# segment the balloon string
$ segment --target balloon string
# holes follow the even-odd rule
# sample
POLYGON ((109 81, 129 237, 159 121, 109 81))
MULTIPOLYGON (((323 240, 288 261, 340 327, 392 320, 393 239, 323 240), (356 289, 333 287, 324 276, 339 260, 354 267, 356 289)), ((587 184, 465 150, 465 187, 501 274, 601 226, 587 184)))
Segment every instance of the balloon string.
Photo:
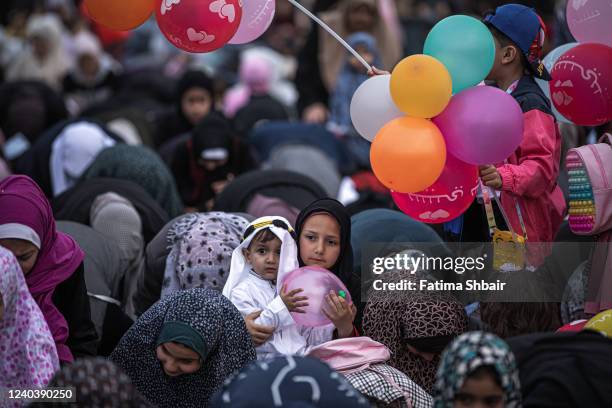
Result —
POLYGON ((303 6, 296 0, 288 0, 289 2, 301 11, 318 24, 331 35, 355 57, 369 72, 372 68, 359 53, 358 53, 341 37, 326 24, 307 9, 303 6))

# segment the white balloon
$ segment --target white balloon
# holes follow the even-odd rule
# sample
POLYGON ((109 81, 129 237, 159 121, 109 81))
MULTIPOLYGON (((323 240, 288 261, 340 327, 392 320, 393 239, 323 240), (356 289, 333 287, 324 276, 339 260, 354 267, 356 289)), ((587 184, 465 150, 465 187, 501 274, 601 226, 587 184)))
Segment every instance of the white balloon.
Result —
MULTIPOLYGON (((560 46, 548 53, 542 62, 549 73, 553 70, 554 65, 561 56, 565 53, 579 44, 580 43, 575 42, 571 42, 560 46)), ((557 121, 566 123, 571 124, 572 122, 564 117, 561 113, 557 111, 551 99, 549 82, 540 79, 536 79, 536 82, 545 94, 547 98, 551 101, 551 107, 557 121)))
POLYGON ((382 127, 392 120, 404 115, 393 102, 390 91, 390 83, 391 75, 377 75, 365 81, 356 91, 353 96, 350 107, 350 114, 354 127, 362 137, 371 142, 382 127))

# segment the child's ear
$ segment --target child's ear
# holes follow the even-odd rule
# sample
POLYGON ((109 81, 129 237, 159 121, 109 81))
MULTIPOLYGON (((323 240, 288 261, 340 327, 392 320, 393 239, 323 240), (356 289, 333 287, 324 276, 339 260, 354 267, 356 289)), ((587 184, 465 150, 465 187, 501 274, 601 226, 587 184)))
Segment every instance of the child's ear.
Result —
POLYGON ((510 45, 505 47, 502 50, 502 61, 501 59, 502 64, 508 64, 512 63, 515 59, 520 58, 518 49, 514 46, 510 45))
POLYGON ((244 248, 242 249, 243 255, 248 262, 250 262, 250 250, 249 252, 248 248, 244 248))

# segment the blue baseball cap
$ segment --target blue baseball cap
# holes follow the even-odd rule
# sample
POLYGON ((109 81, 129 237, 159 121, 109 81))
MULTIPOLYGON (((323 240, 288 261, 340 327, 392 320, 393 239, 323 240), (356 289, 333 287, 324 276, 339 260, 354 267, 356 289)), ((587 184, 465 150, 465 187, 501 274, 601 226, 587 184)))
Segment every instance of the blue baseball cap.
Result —
POLYGON ((545 40, 546 26, 535 10, 526 6, 518 4, 507 4, 497 8, 494 12, 487 14, 484 19, 484 23, 490 25, 505 35, 517 45, 525 57, 528 63, 528 67, 535 77, 548 81, 552 78, 542 62, 542 48, 545 40))

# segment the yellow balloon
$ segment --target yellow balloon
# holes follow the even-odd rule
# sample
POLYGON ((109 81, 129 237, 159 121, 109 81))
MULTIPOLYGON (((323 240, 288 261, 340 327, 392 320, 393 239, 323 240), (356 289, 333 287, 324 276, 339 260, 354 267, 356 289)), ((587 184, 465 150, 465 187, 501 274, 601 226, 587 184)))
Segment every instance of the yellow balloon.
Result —
POLYGON ((601 312, 592 318, 588 321, 584 327, 584 329, 588 329, 600 332, 602 334, 612 339, 612 309, 601 312))
POLYGON ((390 87, 392 99, 401 111, 412 117, 429 119, 438 115, 447 107, 452 95, 452 79, 445 65, 435 58, 427 55, 412 55, 399 62, 394 69, 391 76, 390 87))

